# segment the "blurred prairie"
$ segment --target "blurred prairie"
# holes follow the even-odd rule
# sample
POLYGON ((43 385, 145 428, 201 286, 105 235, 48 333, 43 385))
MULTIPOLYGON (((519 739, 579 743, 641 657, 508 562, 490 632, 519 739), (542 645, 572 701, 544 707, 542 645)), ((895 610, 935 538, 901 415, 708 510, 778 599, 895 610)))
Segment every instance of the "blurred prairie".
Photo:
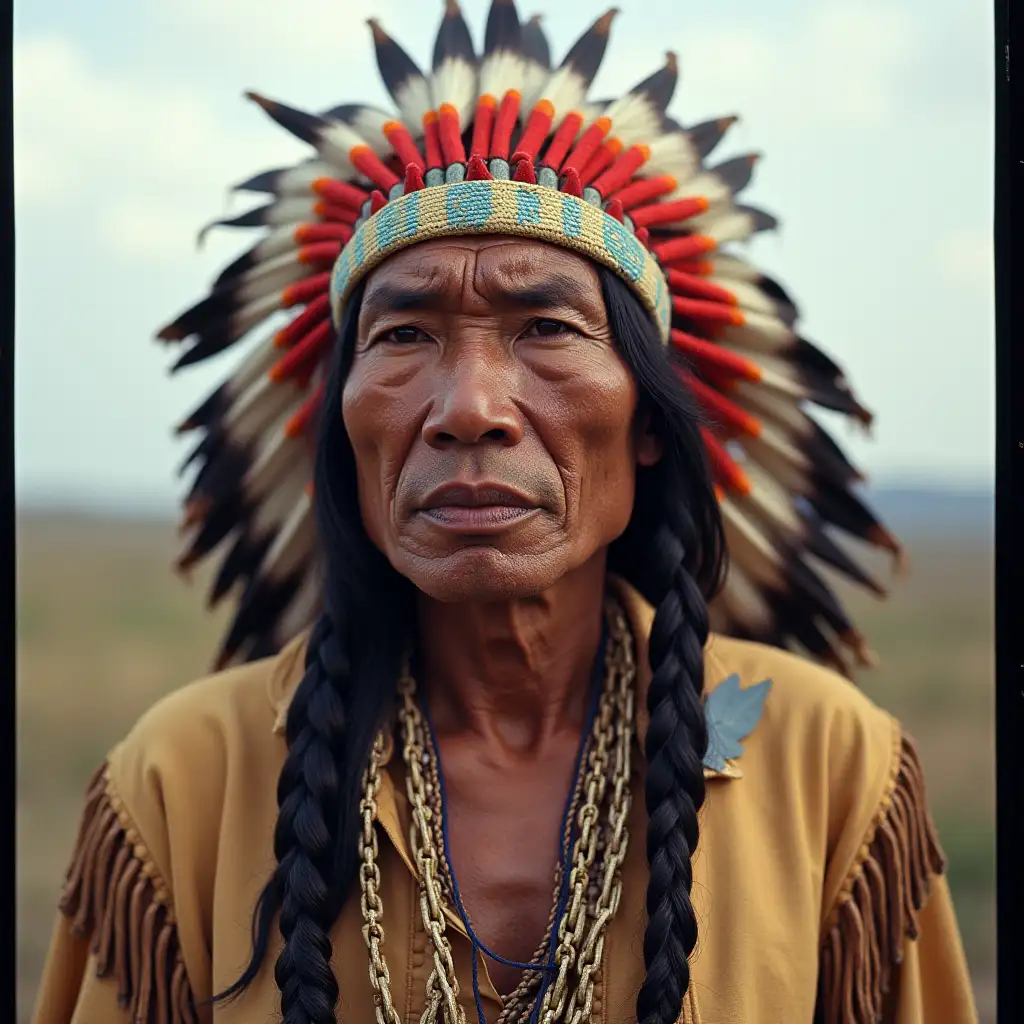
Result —
MULTIPOLYGON (((20 515, 17 554, 18 589, 17 982, 19 1023, 28 1019, 87 779, 109 749, 157 697, 205 672, 225 618, 203 611, 207 578, 201 574, 186 587, 169 570, 176 550, 174 527, 162 522, 128 522, 55 515, 20 515)), ((893 584, 893 595, 885 604, 854 594, 848 601, 880 659, 879 667, 858 679, 867 694, 897 715, 918 741, 927 776, 932 807, 950 863, 950 878, 984 1024, 994 1023, 994 673, 991 539, 983 529, 910 540, 911 573, 893 584)))

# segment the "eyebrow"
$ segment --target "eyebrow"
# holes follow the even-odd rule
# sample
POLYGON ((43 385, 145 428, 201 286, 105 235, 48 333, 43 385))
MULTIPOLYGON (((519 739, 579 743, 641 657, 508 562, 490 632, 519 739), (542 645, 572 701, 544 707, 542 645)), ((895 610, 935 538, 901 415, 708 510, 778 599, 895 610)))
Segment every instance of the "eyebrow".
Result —
MULTIPOLYGON (((567 274, 556 274, 534 284, 501 290, 494 305, 529 310, 569 307, 585 312, 587 304, 579 303, 581 292, 579 279, 567 274)), ((377 315, 387 312, 402 312, 418 310, 441 310, 450 303, 450 295, 443 290, 429 287, 422 288, 381 283, 364 300, 364 310, 377 315)))

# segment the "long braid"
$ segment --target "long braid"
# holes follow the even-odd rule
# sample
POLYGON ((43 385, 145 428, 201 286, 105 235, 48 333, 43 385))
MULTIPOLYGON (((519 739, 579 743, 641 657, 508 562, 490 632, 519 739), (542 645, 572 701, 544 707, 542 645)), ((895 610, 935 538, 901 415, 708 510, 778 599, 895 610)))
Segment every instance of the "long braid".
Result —
POLYGON ((348 681, 347 661, 327 617, 320 620, 316 645, 310 644, 306 675, 291 704, 286 727, 288 754, 278 782, 279 814, 273 838, 282 896, 279 927, 285 943, 275 966, 275 978, 281 993, 282 1016, 285 1024, 334 1024, 339 988, 331 966, 331 944, 328 932, 338 912, 333 873, 342 785, 337 756, 344 737, 346 710, 341 691, 348 681))
POLYGON ((288 749, 278 782, 278 817, 272 842, 277 865, 260 896, 253 917, 253 954, 243 974, 217 1000, 239 997, 256 978, 267 953, 275 917, 284 942, 273 972, 281 994, 282 1024, 334 1024, 340 989, 332 967, 330 933, 357 875, 361 782, 373 741, 394 705, 402 648, 411 623, 407 585, 368 540, 359 515, 353 452, 344 431, 340 407, 343 386, 352 358, 361 287, 350 302, 326 384, 315 467, 315 501, 325 572, 324 611, 308 638, 304 675, 290 702, 285 733, 288 749))
POLYGON ((646 901, 648 920, 643 946, 646 976, 637 999, 637 1024, 672 1024, 677 1020, 690 979, 688 959, 697 942, 697 920, 690 900, 693 878, 691 860, 698 842, 698 814, 705 795, 702 759, 709 739, 701 699, 704 682, 703 648, 709 631, 706 600, 684 563, 696 531, 686 515, 674 527, 664 525, 654 540, 657 561, 671 579, 666 592, 656 611, 648 649, 652 674, 647 700, 650 722, 645 742, 646 765, 645 798, 648 817, 646 849, 650 872, 646 901))
POLYGON ((614 337, 638 384, 643 409, 664 446, 662 458, 654 467, 638 470, 636 500, 628 529, 610 550, 609 567, 629 578, 656 608, 648 649, 652 675, 647 698, 649 725, 645 740, 645 800, 648 819, 646 850, 650 873, 646 897, 647 925, 642 948, 646 973, 637 998, 637 1024, 676 1024, 690 980, 689 959, 697 943, 698 929, 691 898, 693 880, 692 859, 699 837, 698 814, 704 799, 703 757, 707 747, 707 729, 701 700, 704 687, 704 648, 708 634, 708 599, 719 587, 726 566, 724 533, 699 432, 700 419, 668 356, 635 298, 613 274, 601 272, 602 286, 614 337))

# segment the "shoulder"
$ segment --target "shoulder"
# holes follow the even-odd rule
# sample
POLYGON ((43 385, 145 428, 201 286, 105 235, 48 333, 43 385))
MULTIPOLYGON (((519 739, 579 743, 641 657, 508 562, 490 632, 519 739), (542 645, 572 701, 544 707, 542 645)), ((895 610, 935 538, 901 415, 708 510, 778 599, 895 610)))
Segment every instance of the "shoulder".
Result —
POLYGON ((270 856, 270 838, 276 813, 275 782, 286 754, 284 738, 274 730, 280 695, 303 666, 298 641, 276 657, 222 672, 183 687, 154 705, 111 752, 89 788, 61 905, 74 934, 92 943, 99 977, 116 974, 120 998, 130 1007, 133 1019, 190 1020, 199 999, 210 997, 213 912, 219 893, 223 902, 223 875, 244 887, 248 907, 252 905, 263 864, 270 856), (142 978, 160 978, 158 985, 140 984, 135 966, 142 965, 142 978))
POLYGON ((258 749, 272 743, 278 711, 278 694, 284 687, 281 677, 302 673, 302 660, 297 645, 293 644, 276 656, 223 671, 192 682, 170 693, 147 710, 110 756, 118 776, 144 773, 151 770, 182 771, 207 777, 210 772, 216 773, 241 745, 258 749))
POLYGON ((710 691, 734 674, 743 688, 770 679, 770 687, 759 723, 744 743, 745 751, 740 764, 746 777, 760 776, 767 791, 800 803, 802 813, 816 819, 826 836, 829 852, 839 853, 845 837, 867 832, 892 790, 899 769, 903 736, 899 722, 864 695, 852 682, 824 667, 792 653, 760 644, 713 635, 709 642, 706 657, 707 686, 710 691))
POLYGON ((183 686, 152 706, 108 756, 105 774, 108 797, 118 809, 123 824, 139 834, 156 871, 178 902, 184 886, 202 889, 205 875, 216 863, 228 807, 245 807, 254 818, 273 811, 275 781, 286 754, 284 738, 275 727, 280 711, 280 696, 303 672, 304 643, 300 640, 286 647, 279 655, 218 673, 183 686))
POLYGON ((764 725, 770 731, 778 731, 780 740, 791 744, 799 739, 792 732, 799 729, 802 734, 819 735, 835 748, 852 747, 879 742, 888 749, 894 743, 893 730, 898 727, 892 717, 862 693, 854 683, 831 670, 791 652, 760 644, 712 634, 706 649, 706 686, 711 691, 730 675, 738 675, 742 686, 770 679, 770 692, 765 704, 764 725))

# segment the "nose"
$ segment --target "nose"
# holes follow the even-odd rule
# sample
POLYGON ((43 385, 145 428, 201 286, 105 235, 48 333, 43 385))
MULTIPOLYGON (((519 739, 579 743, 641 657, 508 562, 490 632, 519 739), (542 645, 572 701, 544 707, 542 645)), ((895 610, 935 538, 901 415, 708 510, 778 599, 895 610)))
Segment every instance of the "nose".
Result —
POLYGON ((521 414, 511 398, 508 374, 483 352, 463 349, 439 380, 433 405, 422 427, 423 439, 432 447, 442 449, 463 445, 475 445, 488 442, 511 447, 523 439, 523 424, 521 414))

